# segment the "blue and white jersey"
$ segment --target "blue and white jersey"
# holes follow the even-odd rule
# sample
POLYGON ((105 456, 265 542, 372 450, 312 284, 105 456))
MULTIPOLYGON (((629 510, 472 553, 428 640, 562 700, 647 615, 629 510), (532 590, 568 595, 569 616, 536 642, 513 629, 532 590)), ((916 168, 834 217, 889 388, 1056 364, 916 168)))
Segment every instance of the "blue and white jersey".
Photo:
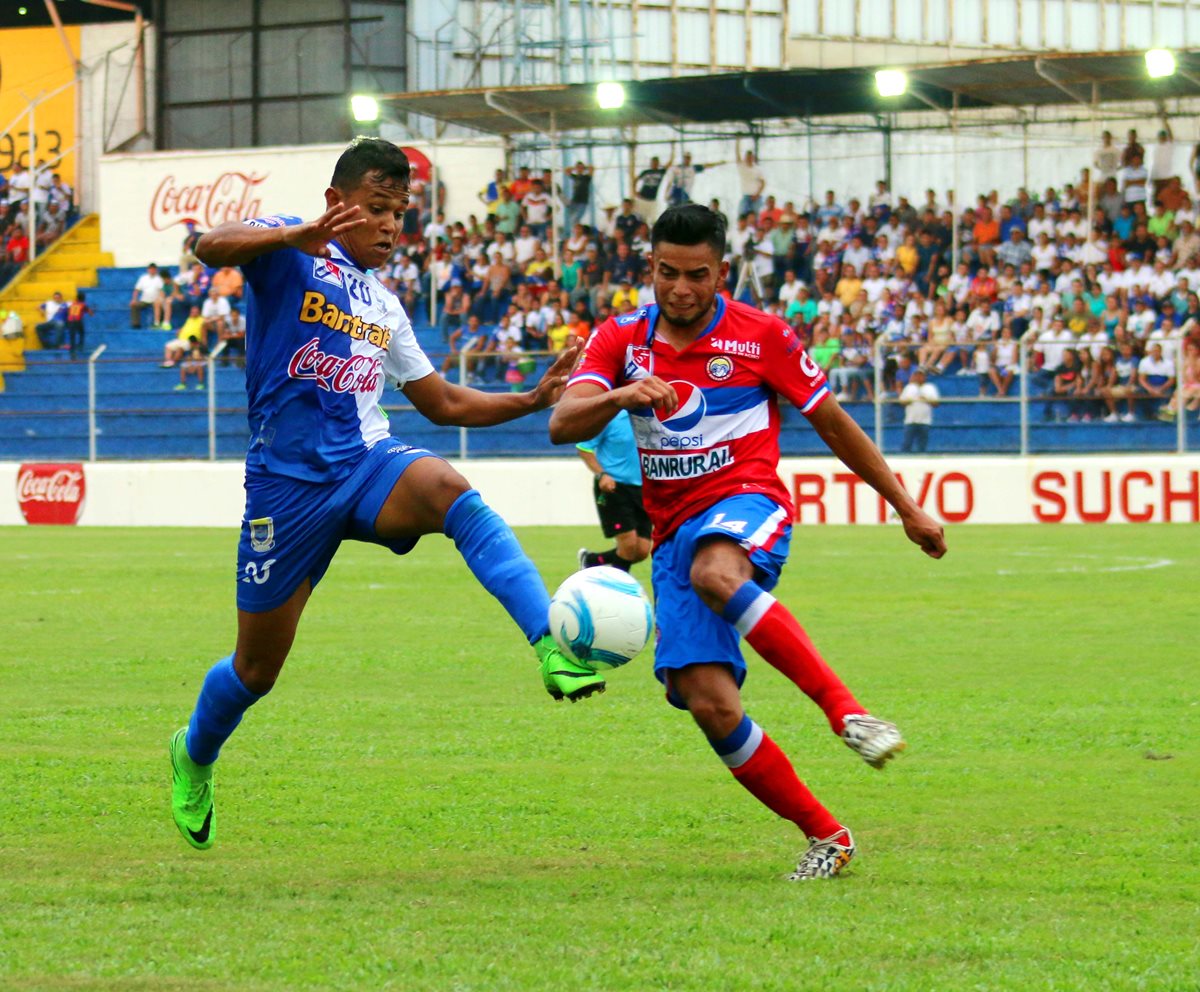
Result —
MULTIPOLYGON (((417 343, 412 326, 398 299, 368 270, 362 269, 333 241, 330 259, 316 258, 289 247, 266 253, 241 267, 249 289, 246 340, 248 414, 251 436, 246 466, 312 482, 331 482, 349 475, 364 453, 389 435, 388 422, 378 405, 387 379, 402 385, 433 373, 433 367, 417 343)), ((274 216, 246 221, 250 227, 282 227, 303 223, 300 217, 274 216)))

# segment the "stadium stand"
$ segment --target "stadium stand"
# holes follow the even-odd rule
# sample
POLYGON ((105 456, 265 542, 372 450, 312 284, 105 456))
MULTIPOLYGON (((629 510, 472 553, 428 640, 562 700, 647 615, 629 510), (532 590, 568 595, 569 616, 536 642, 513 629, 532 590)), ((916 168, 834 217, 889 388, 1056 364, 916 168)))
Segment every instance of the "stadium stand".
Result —
MULTIPOLYGON (((768 191, 729 226, 730 288, 790 322, 829 372, 861 362, 840 396, 867 432, 875 430, 874 385, 880 382, 884 451, 899 450, 903 416, 895 398, 914 362, 926 362, 942 396, 931 452, 1013 452, 1020 444, 1019 379, 990 374, 1014 361, 1000 340, 1002 327, 1030 344, 1030 451, 1174 450, 1175 426, 1159 419, 1164 402, 1141 390, 1136 363, 1157 339, 1171 361, 1186 348, 1185 368, 1195 370, 1200 349, 1200 239, 1190 196, 1177 179, 1163 184, 1148 211, 1133 173, 1105 177, 1095 193, 1091 232, 1086 182, 1001 201, 995 192, 982 195, 956 218, 929 190, 919 206, 879 184, 873 194, 840 202, 831 190, 820 204, 777 203, 768 191), (1133 352, 1116 369, 1139 395, 1134 417, 1105 402, 1114 385, 1097 361, 1104 346, 1133 352), (1079 375, 1059 376, 1067 350, 1083 366, 1079 375)), ((520 376, 537 375, 523 358, 652 299, 653 289, 644 272, 650 229, 629 200, 595 231, 577 225, 561 239, 561 276, 555 278, 539 203, 535 238, 520 200, 533 183, 516 179, 482 222, 435 219, 418 188, 393 263, 379 274, 405 302, 420 342, 436 363, 449 353, 452 379, 468 316, 480 318, 483 333, 467 347, 481 388, 519 388, 520 376), (452 301, 431 324, 429 299, 435 281, 439 302, 452 301)), ((86 458, 89 438, 88 364, 38 347, 32 308, 56 288, 66 294, 88 285, 85 354, 105 348, 95 367, 97 456, 106 458, 238 458, 247 435, 241 368, 217 366, 209 388, 178 391, 179 373, 158 367, 163 349, 187 317, 187 304, 173 307, 171 329, 129 329, 129 301, 144 267, 84 269, 100 261, 90 218, 16 284, 26 318, 22 372, 10 374, 0 398, 0 458, 86 458)), ((551 454, 543 415, 500 430, 470 432, 465 449, 476 455, 551 454)), ((448 455, 463 451, 464 434, 425 423, 397 395, 385 406, 402 436, 448 455)), ((785 411, 784 454, 816 454, 824 450, 794 411, 785 411)), ((657 208, 687 199, 687 177, 667 164, 657 208)), ((1200 427, 1190 424, 1187 443, 1200 443, 1200 427)))

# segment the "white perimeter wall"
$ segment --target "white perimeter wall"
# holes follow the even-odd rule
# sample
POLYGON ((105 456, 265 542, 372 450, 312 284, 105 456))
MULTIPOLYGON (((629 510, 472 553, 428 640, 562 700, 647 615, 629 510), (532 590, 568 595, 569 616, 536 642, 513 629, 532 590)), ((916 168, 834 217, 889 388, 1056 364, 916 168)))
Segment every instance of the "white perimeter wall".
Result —
MULTIPOLYGON (((946 523, 1123 522, 1200 522, 1200 455, 1168 456, 893 458, 889 463, 925 508, 946 523)), ((240 463, 85 463, 86 498, 81 525, 182 526, 237 526, 243 510, 242 467, 240 463), (181 518, 179 507, 191 508, 181 518)), ((452 463, 479 489, 491 505, 513 525, 594 525, 590 475, 579 459, 477 460, 452 463)), ((834 459, 784 459, 780 474, 796 497, 800 523, 877 524, 889 520, 877 496, 834 459)), ((18 463, 0 463, 0 525, 24 522, 16 498, 18 463)))
MULTIPOLYGON (((325 210, 323 194, 344 144, 249 149, 123 154, 102 157, 98 166, 102 248, 114 253, 117 266, 143 266, 152 261, 165 265, 177 265, 185 232, 184 221, 192 216, 205 231, 223 222, 278 213, 314 218, 325 210)), ((446 217, 459 220, 482 210, 476 194, 504 163, 504 146, 497 139, 432 145, 415 143, 409 146, 425 154, 435 165, 447 191, 446 217)))

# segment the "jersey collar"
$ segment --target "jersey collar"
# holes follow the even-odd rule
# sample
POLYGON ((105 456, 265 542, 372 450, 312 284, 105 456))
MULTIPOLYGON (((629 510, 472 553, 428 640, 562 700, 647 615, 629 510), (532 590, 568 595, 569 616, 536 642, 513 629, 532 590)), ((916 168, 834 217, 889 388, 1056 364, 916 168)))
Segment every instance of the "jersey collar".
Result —
POLYGON ((352 259, 336 240, 328 243, 331 253, 331 260, 345 264, 360 271, 367 272, 371 270, 365 269, 352 259))
MULTIPOLYGON (((726 302, 724 297, 719 292, 715 298, 715 309, 713 317, 705 328, 689 346, 698 342, 711 334, 724 316, 726 302)), ((651 304, 647 309, 647 317, 646 346, 652 346, 655 340, 655 332, 659 310, 656 304, 651 304)))

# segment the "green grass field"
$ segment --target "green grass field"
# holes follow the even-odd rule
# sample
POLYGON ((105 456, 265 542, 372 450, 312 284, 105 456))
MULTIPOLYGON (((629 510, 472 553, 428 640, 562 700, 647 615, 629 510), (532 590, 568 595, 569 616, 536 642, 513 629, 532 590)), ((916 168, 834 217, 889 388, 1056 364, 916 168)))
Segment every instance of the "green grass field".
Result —
MULTIPOLYGON (((12 528, 0 530, 0 988, 15 990, 705 990, 1197 990, 1200 985, 1200 612, 1196 607, 1200 528, 1179 526, 955 528, 944 561, 927 561, 893 528, 799 528, 780 593, 862 700, 906 730, 910 751, 882 773, 869 769, 830 734, 818 710, 764 663, 752 658, 746 708, 791 754, 803 778, 856 833, 861 851, 850 872, 834 883, 784 884, 801 840, 735 784, 685 716, 664 705, 646 656, 611 676, 609 693, 574 706, 552 703, 542 691, 531 652, 442 538, 429 538, 405 561, 367 545, 347 544, 313 599, 279 686, 247 718, 224 752, 218 776, 219 846, 204 854, 186 847, 170 820, 167 736, 187 718, 204 671, 233 644, 233 531, 12 528)), ((545 528, 519 535, 552 584, 572 569, 575 549, 599 532, 545 528)))

